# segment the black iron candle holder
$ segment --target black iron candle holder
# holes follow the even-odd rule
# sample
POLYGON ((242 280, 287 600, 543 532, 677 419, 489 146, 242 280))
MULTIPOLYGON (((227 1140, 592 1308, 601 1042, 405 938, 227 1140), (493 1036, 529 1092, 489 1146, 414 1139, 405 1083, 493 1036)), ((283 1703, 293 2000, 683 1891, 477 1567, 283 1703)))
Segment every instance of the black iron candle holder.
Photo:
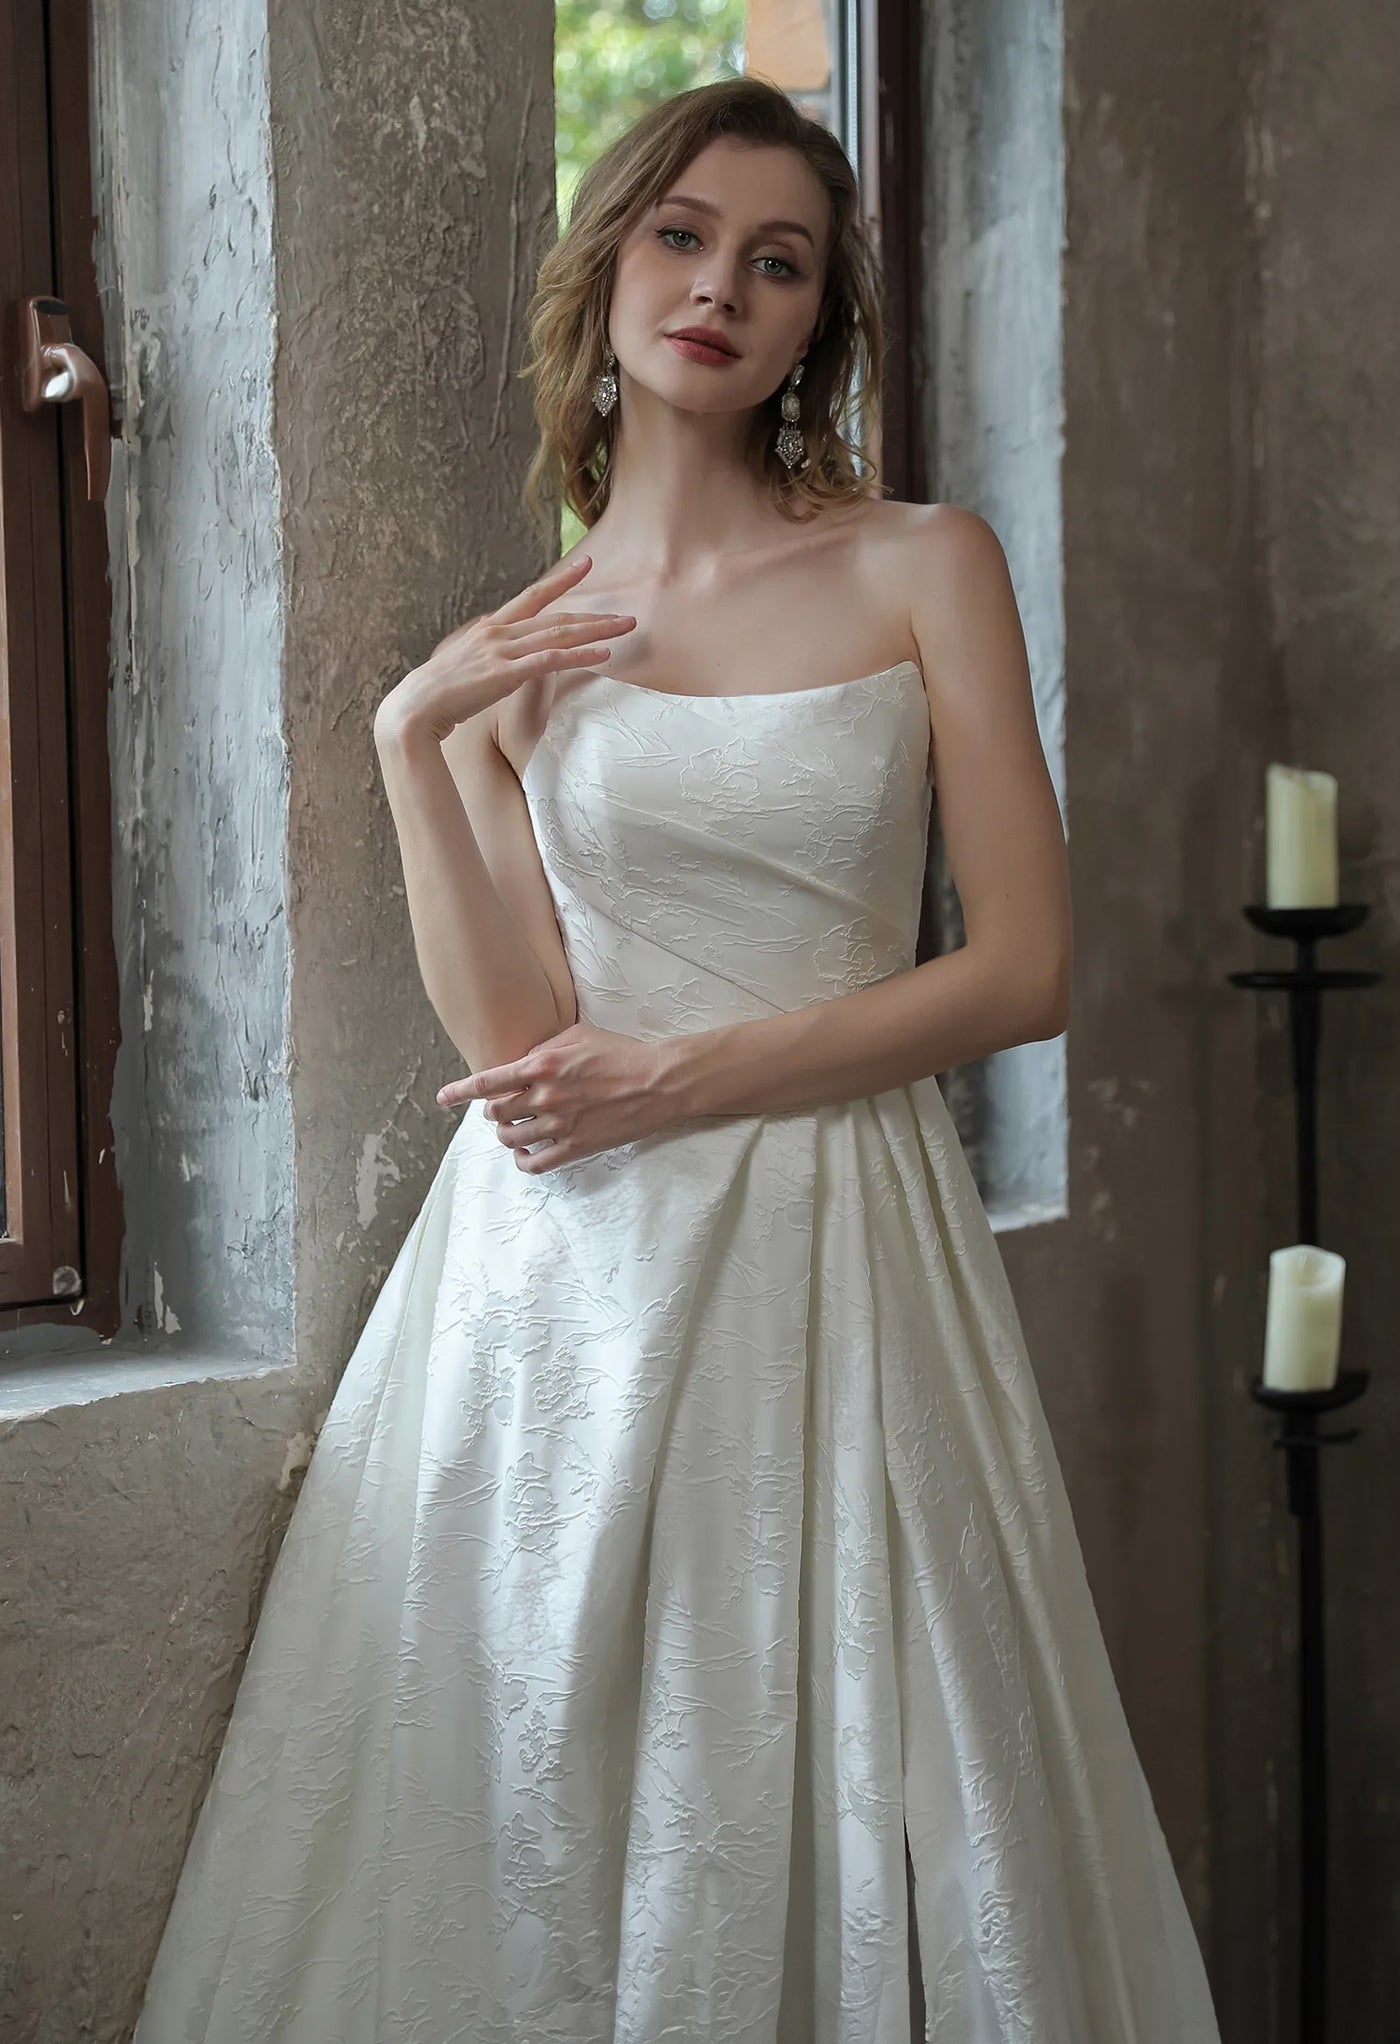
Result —
MULTIPOLYGON (((1250 1380, 1251 1397, 1279 1413, 1280 1431, 1274 1445, 1286 1453, 1288 1506, 1298 1525, 1297 1579, 1300 1852, 1298 1946, 1298 2044, 1326 2044, 1327 1872, 1328 1868, 1326 1690, 1322 1525, 1318 1454, 1321 1447, 1354 1441, 1360 1429, 1319 1432, 1318 1415, 1350 1404, 1364 1393, 1370 1378, 1365 1369, 1339 1369, 1334 1385, 1319 1390, 1285 1390, 1264 1384, 1262 1373, 1250 1380)), ((1316 962, 1316 942, 1357 929, 1369 913, 1367 904, 1351 903, 1327 907, 1276 908, 1247 903, 1242 911, 1253 926, 1271 935, 1293 938, 1297 962, 1291 970, 1238 971, 1227 975, 1232 985, 1259 990, 1283 990, 1290 996, 1297 1153, 1297 1242, 1318 1245, 1317 1142, 1317 1063, 1321 1036, 1323 992, 1374 986, 1383 976, 1376 971, 1320 969, 1316 962)))
POLYGON ((1298 1242, 1317 1244, 1316 1115, 1316 1072, 1322 1020, 1321 996, 1324 991, 1366 987, 1377 983, 1382 976, 1375 971, 1320 969, 1316 962, 1316 943, 1322 938, 1345 934, 1361 926, 1369 912, 1369 905, 1353 903, 1327 907, 1273 908, 1260 904, 1247 904, 1242 913, 1260 931, 1295 940, 1297 962, 1293 969, 1237 972, 1227 975, 1234 985, 1261 990, 1285 990, 1290 994, 1296 1115, 1298 1242))

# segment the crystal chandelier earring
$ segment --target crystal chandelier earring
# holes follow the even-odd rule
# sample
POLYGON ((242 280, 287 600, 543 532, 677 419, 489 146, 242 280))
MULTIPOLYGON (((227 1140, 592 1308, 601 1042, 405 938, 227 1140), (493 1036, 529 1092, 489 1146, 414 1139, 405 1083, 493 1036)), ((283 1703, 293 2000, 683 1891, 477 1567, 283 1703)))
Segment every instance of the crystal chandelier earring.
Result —
POLYGON ((592 388, 592 400, 597 412, 606 418, 618 400, 618 383, 615 371, 616 357, 611 345, 605 343, 605 367, 595 378, 592 388))
POLYGON ((800 408, 797 389, 804 372, 804 364, 800 360, 792 371, 789 381, 782 394, 780 407, 783 423, 777 435, 776 446, 777 454, 790 472, 807 458, 806 441, 799 424, 800 408))

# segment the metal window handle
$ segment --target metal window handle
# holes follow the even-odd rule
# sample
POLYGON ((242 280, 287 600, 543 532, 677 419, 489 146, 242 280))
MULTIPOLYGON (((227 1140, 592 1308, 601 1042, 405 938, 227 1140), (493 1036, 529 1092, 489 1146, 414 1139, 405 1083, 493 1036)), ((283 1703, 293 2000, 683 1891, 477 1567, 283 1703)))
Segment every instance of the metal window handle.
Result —
POLYGON ((51 296, 33 295, 19 302, 19 347, 21 408, 35 413, 44 406, 68 402, 76 397, 81 404, 88 501, 104 502, 110 475, 111 413, 105 378, 90 356, 72 341, 67 305, 51 296))

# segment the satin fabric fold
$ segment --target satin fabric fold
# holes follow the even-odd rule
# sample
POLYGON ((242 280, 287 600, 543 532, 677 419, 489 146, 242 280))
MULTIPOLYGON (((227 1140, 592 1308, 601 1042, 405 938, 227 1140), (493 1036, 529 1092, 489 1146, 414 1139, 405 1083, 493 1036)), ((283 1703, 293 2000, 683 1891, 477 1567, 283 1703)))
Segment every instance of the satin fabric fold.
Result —
MULTIPOLYGON (((218 1765, 187 1854, 134 2044, 815 2044, 910 2044, 912 1950, 904 1853, 911 1857, 927 2037, 939 2044, 1219 2044, 1203 1965, 1104 1649, 1063 1484, 997 1244, 934 1079, 832 1107, 692 1123, 532 1178, 473 1109, 462 1118, 346 1367, 273 1570, 218 1765)), ((524 780, 584 1019, 652 1038, 824 1001, 912 965, 929 809, 928 709, 918 668, 907 663, 837 688, 741 698, 672 698, 596 676, 559 702, 524 780)))

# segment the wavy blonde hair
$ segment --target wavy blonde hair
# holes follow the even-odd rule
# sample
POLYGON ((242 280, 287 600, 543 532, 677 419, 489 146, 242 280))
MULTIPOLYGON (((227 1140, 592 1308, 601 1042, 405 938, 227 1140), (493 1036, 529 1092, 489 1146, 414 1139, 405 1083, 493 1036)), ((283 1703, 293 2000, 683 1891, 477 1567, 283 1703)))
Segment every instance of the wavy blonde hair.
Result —
POLYGON ((597 521, 609 499, 618 407, 602 418, 592 402, 592 385, 603 364, 615 263, 622 239, 703 148, 721 136, 797 150, 829 193, 833 232, 819 310, 799 389, 809 461, 790 474, 775 452, 781 388, 755 407, 749 449, 784 516, 803 521, 825 508, 881 494, 866 452, 880 414, 883 337, 878 263, 861 211, 859 181, 833 133, 801 112, 781 89, 762 78, 741 76, 682 92, 646 113, 587 170, 579 184, 567 227, 541 261, 529 313, 529 351, 520 375, 534 382, 533 399, 540 440, 525 481, 522 499, 551 544, 558 501, 568 504, 587 529, 597 521), (842 422, 858 380, 855 435, 848 438, 842 422))

